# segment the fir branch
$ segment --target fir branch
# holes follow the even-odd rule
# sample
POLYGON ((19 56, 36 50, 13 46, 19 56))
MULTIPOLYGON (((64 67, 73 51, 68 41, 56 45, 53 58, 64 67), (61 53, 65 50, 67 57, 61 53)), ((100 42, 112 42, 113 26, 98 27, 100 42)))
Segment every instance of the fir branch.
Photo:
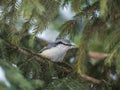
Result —
POLYGON ((92 5, 90 6, 89 4, 88 7, 84 8, 83 11, 86 12, 90 12, 98 8, 99 6, 99 1, 97 1, 92 5))
MULTIPOLYGON (((30 50, 26 48, 22 48, 12 44, 6 40, 4 39, 0 36, 0 38, 4 43, 6 46, 18 52, 19 53, 20 53, 29 57, 30 57, 27 62, 32 61, 30 60, 34 59, 40 63, 43 64, 47 63, 44 61, 48 61, 46 60, 51 61, 49 59, 37 54, 30 50), (44 59, 44 60, 43 61, 43 59, 44 59)), ((66 72, 72 72, 70 70, 66 70, 68 69, 61 66, 56 63, 59 68, 63 68, 61 69, 66 72)), ((66 64, 65 62, 64 64, 66 64)), ((70 65, 69 66, 70 68, 70 65)), ((73 69, 73 68, 72 67, 72 69, 73 69)))
POLYGON ((4 39, 0 36, 0 39, 4 42, 6 46, 12 49, 13 49, 19 53, 23 54, 29 57, 34 56, 32 58, 36 59, 35 60, 40 62, 41 63, 46 63, 42 60, 41 59, 41 58, 46 60, 47 58, 41 56, 27 49, 27 50, 24 49, 14 45, 4 39))
POLYGON ((81 16, 81 14, 84 14, 92 12, 96 9, 98 9, 99 5, 99 1, 96 1, 93 5, 86 7, 80 12, 75 15, 74 17, 81 16))
MULTIPOLYGON (((45 60, 47 59, 47 60, 50 60, 48 58, 45 58, 37 54, 36 54, 33 52, 29 50, 27 50, 20 48, 20 47, 16 46, 5 40, 0 35, 0 38, 5 44, 7 47, 11 48, 17 51, 17 52, 24 54, 24 55, 31 57, 31 54, 33 56, 31 59, 34 58, 35 60, 43 64, 45 64, 45 60), (45 60, 42 60, 42 59, 45 59, 45 60), (41 58, 43 58, 41 59, 41 58)), ((78 73, 78 74, 83 79, 94 84, 101 84, 102 81, 97 79, 96 79, 85 74, 78 73)), ((74 68, 71 69, 68 69, 57 64, 56 62, 55 64, 64 71, 68 73, 68 72, 76 72, 74 71, 74 68)), ((54 63, 54 62, 53 63, 54 63)), ((72 67, 72 66, 71 66, 72 67)))

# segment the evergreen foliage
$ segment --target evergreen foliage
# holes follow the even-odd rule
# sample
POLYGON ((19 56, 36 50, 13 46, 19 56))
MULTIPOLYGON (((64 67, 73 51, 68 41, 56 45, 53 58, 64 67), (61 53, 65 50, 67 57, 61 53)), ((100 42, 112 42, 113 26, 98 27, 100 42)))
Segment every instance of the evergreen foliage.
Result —
POLYGON ((74 90, 120 90, 119 82, 120 84, 120 24, 120 0, 1 0, 0 3, 0 66, 1 70, 4 70, 5 76, 10 86, 5 83, 2 79, 2 73, 0 73, 0 90, 74 90), (60 63, 55 63, 37 54, 38 51, 48 44, 48 43, 37 37, 36 35, 46 29, 50 23, 55 24, 57 19, 61 22, 59 18, 59 8, 71 3, 71 7, 75 14, 71 20, 64 21, 64 23, 57 28, 60 33, 57 38, 68 38, 77 44, 78 48, 74 50, 69 51, 65 58, 64 62, 60 63), (74 57, 76 59, 72 63, 68 61, 70 57, 74 57), (89 55, 89 51, 100 53, 100 54, 89 55), (98 61, 94 65, 90 62, 94 60, 98 61), (32 28, 33 34, 29 33, 32 28))

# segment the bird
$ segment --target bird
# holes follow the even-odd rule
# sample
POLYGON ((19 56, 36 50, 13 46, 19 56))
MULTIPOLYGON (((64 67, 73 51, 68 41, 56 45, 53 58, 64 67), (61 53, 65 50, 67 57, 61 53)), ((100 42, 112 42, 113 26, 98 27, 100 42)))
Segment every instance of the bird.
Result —
POLYGON ((69 49, 75 48, 75 44, 71 43, 70 40, 66 39, 58 39, 60 40, 56 40, 56 41, 49 44, 47 46, 40 50, 38 54, 49 59, 54 62, 62 62, 66 54, 69 49))

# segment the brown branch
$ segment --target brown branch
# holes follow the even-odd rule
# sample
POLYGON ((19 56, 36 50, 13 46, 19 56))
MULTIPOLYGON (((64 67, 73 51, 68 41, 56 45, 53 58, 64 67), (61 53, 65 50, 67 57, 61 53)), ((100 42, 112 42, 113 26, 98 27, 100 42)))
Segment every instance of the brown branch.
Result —
POLYGON ((40 62, 41 63, 45 63, 45 61, 41 59, 48 59, 46 58, 45 58, 29 50, 24 50, 24 49, 14 45, 9 42, 5 40, 0 36, 0 38, 4 43, 6 46, 18 52, 19 53, 20 53, 32 58, 33 59, 34 57, 35 60, 40 62))
MULTIPOLYGON (((45 64, 45 60, 43 60, 43 59, 47 59, 48 61, 48 59, 43 57, 36 54, 31 51, 28 51, 27 49, 27 51, 19 47, 12 44, 0 37, 0 39, 4 42, 6 46, 15 50, 19 53, 21 53, 25 55, 30 57, 33 56, 31 59, 33 58, 37 61, 43 64, 45 64), (41 58, 42 58, 42 59, 41 59, 41 58)), ((91 77, 87 75, 78 73, 80 77, 87 81, 92 83, 95 84, 101 84, 101 81, 92 77, 91 77)), ((59 66, 58 67, 62 68, 63 71, 70 72, 74 71, 74 68, 72 68, 69 70, 63 67, 58 65, 58 64, 54 63, 57 65, 59 66)), ((71 67, 72 67, 72 66, 71 65, 71 67)))
POLYGON ((82 74, 78 73, 79 76, 85 80, 94 84, 101 84, 102 81, 89 76, 85 74, 82 74))
MULTIPOLYGON (((37 54, 36 54, 33 52, 25 48, 24 49, 14 45, 9 42, 5 40, 1 37, 0 38, 4 43, 6 46, 12 49, 13 49, 19 53, 20 53, 29 57, 30 57, 29 60, 30 61, 33 59, 37 61, 42 64, 43 64, 47 63, 44 61, 48 60, 49 60, 49 59, 41 56, 37 54)), ((55 63, 57 66, 58 67, 62 70, 68 73, 72 71, 72 69, 68 69, 62 66, 57 63, 55 63)), ((52 63, 54 63, 53 61, 52 63)), ((66 64, 65 62, 64 64, 66 64)), ((70 65, 69 66, 70 68, 70 65)))
POLYGON ((100 59, 98 60, 103 59, 107 57, 108 57, 109 54, 105 53, 101 53, 89 51, 88 53, 89 57, 95 59, 100 59))
POLYGON ((94 10, 98 8, 99 7, 99 3, 101 2, 97 1, 92 5, 90 6, 85 8, 83 11, 85 12, 89 12, 94 10))

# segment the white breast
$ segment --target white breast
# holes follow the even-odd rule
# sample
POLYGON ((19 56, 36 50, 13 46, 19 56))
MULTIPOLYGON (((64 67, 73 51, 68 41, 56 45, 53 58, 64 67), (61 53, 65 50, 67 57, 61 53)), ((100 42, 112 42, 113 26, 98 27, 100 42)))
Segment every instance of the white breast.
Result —
POLYGON ((57 46, 50 49, 46 50, 39 54, 50 59, 55 62, 60 62, 64 59, 64 55, 65 56, 67 51, 69 48, 69 46, 66 46, 61 44, 57 46))

